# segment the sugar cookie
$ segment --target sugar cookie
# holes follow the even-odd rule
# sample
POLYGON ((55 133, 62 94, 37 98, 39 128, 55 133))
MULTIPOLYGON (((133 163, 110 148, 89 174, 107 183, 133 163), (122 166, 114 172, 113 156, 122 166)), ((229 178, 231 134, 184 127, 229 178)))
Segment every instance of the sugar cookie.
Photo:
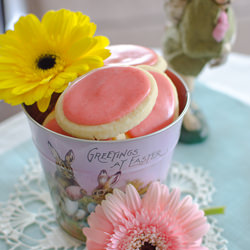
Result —
POLYGON ((124 65, 128 66, 147 65, 152 66, 164 72, 167 68, 167 64, 164 58, 156 53, 155 51, 149 48, 137 45, 125 44, 118 44, 116 45, 112 45, 108 47, 106 47, 110 50, 111 54, 104 62, 105 65, 112 66, 120 66, 124 65))
POLYGON ((56 105, 56 119, 59 125, 66 131, 79 138, 94 139, 106 139, 115 137, 129 130, 137 125, 149 115, 153 108, 158 94, 158 90, 156 82, 153 76, 145 70, 136 67, 124 66, 112 66, 96 69, 78 79, 71 85, 67 88, 59 98, 56 105))
POLYGON ((63 130, 58 124, 55 117, 55 111, 52 111, 45 119, 42 125, 46 128, 51 130, 57 133, 68 136, 72 136, 71 135, 63 130))
POLYGON ((169 77, 164 73, 158 70, 153 67, 143 65, 138 67, 148 71, 155 79, 157 83, 158 89, 158 96, 155 105, 153 109, 147 118, 143 120, 140 124, 128 131, 126 134, 129 138, 132 138, 146 135, 157 131, 167 126, 173 122, 177 118, 179 114, 179 108, 177 92, 175 87, 173 83, 169 77))

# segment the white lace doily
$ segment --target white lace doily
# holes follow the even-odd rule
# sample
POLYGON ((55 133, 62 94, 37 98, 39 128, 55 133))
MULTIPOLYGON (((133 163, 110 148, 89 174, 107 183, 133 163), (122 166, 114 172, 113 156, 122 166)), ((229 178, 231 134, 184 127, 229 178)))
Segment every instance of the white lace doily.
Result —
MULTIPOLYGON (((57 250, 69 250, 86 249, 83 243, 73 238, 63 231, 58 225, 55 220, 55 216, 50 195, 47 188, 40 164, 39 159, 31 159, 25 167, 23 175, 19 178, 19 182, 15 186, 15 191, 10 196, 8 201, 0 203, 0 246, 4 246, 10 250, 19 250, 23 249, 40 250, 50 249, 57 250)), ((191 194, 195 201, 199 203, 201 207, 207 207, 212 200, 212 196, 215 190, 212 180, 208 172, 190 165, 183 165, 179 163, 174 163, 169 174, 168 185, 171 187, 179 187, 184 194, 191 194)), ((209 217, 208 219, 211 226, 209 231, 204 238, 204 245, 211 250, 227 250, 227 241, 221 234, 223 230, 219 227, 215 218, 209 217)))

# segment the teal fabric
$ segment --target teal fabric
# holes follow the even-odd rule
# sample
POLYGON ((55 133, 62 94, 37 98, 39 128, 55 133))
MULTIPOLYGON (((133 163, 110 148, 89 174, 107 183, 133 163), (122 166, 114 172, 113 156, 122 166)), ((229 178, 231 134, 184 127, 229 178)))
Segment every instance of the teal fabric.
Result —
POLYGON ((8 199, 10 192, 11 194, 14 190, 14 186, 16 182, 17 182, 19 177, 23 172, 23 168, 27 163, 27 159, 31 158, 33 155, 34 157, 38 154, 31 140, 29 140, 17 147, 9 151, 8 151, 2 155, 0 153, 0 156, 1 166, 0 166, 2 173, 0 176, 0 181, 1 185, 0 192, 0 202, 8 199))
MULTIPOLYGON (((178 144, 174 156, 174 160, 185 164, 190 163, 195 166, 207 169, 214 180, 214 184, 217 190, 213 198, 212 206, 226 206, 226 211, 225 215, 217 215, 218 223, 220 227, 224 228, 223 236, 229 240, 228 249, 233 250, 245 250, 249 249, 250 241, 250 216, 249 214, 250 200, 250 107, 217 92, 211 90, 198 83, 196 86, 193 98, 199 105, 207 118, 210 128, 210 134, 208 140, 200 144, 190 145, 178 144)), ((0 155, 1 167, 0 184, 1 182, 0 195, 0 201, 7 201, 8 197, 14 190, 13 186, 17 181, 23 170, 23 166, 27 163, 27 158, 36 157, 37 153, 35 148, 30 140, 8 152, 3 155, 0 155)), ((0 250, 8 249, 4 243, 0 239, 0 250)))
POLYGON ((196 86, 193 98, 199 105, 206 117, 210 128, 210 134, 207 140, 200 144, 192 145, 178 144, 174 156, 174 160, 183 163, 190 163, 195 166, 202 167, 210 172, 213 179, 217 192, 215 193, 212 205, 217 206, 226 205, 226 210, 225 215, 218 215, 219 225, 224 229, 223 236, 229 240, 228 249, 233 250, 245 250, 249 249, 250 241, 250 215, 249 211, 250 205, 250 107, 243 104, 232 98, 206 88, 200 84, 196 84, 196 86))

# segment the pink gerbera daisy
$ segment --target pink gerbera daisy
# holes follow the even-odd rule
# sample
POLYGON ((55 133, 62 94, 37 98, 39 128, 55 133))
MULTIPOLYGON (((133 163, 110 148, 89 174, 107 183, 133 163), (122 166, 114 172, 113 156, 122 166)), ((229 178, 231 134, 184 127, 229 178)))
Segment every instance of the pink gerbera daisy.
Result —
POLYGON ((183 250, 205 250, 206 248, 201 246, 201 241, 204 234, 208 231, 209 227, 203 211, 199 209, 197 204, 193 204, 191 196, 187 196, 180 202, 180 191, 176 188, 170 193, 166 185, 155 182, 150 185, 146 194, 142 199, 133 185, 129 184, 126 188, 125 193, 120 190, 115 189, 112 194, 108 194, 102 204, 97 206, 95 211, 88 217, 89 228, 84 228, 83 231, 87 238, 87 249, 90 250, 183 250))

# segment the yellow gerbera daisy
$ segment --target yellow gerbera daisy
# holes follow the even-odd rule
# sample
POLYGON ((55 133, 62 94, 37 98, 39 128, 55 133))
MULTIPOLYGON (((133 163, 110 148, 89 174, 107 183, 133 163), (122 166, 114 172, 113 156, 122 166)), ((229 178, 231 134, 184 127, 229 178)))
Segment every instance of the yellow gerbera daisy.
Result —
POLYGON ((108 38, 101 36, 94 36, 96 29, 96 25, 90 22, 90 18, 79 12, 73 12, 63 9, 58 11, 50 11, 45 14, 40 22, 38 18, 32 14, 21 17, 14 27, 14 31, 10 30, 0 36, 0 98, 9 104, 16 105, 23 103, 30 105, 36 102, 40 111, 44 112, 48 107, 52 93, 55 92, 60 93, 67 87, 69 82, 81 75, 95 68, 103 66, 103 60, 107 58, 110 54, 109 50, 104 48, 110 44, 108 38))

